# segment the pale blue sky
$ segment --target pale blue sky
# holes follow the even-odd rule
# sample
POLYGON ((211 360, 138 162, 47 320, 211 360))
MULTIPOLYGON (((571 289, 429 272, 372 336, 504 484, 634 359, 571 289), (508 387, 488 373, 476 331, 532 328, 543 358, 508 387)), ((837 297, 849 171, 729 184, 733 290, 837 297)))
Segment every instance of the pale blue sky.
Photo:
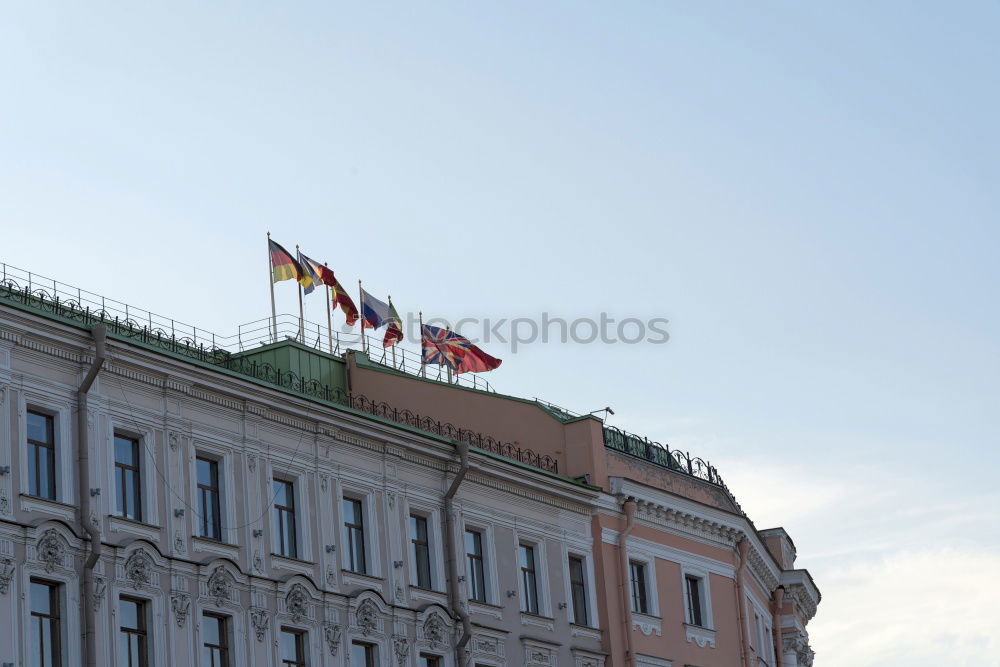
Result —
MULTIPOLYGON (((662 346, 536 345, 516 354, 486 347, 506 362, 490 379, 504 392, 543 397, 581 412, 611 404, 616 424, 696 452, 714 461, 759 526, 785 524, 826 597, 811 628, 819 665, 999 664, 998 437, 1000 430, 997 186, 1000 176, 1000 7, 994 3, 607 3, 550 1, 490 3, 31 3, 8 4, 0 28, 0 212, 4 223, 0 259, 222 333, 268 313, 263 232, 331 264, 345 283, 392 295, 398 307, 446 317, 597 316, 669 317, 670 343, 662 346), (926 580, 943 570, 995 573, 934 588, 926 580)), ((278 293, 286 311, 295 305, 291 289, 278 293)))

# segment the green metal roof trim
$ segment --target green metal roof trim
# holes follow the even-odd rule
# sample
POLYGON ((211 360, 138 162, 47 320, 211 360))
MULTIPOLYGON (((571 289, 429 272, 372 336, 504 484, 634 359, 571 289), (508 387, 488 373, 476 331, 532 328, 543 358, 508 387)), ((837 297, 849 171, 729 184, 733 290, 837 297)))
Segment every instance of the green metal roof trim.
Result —
MULTIPOLYGON (((357 409, 350 403, 359 401, 340 388, 322 384, 317 380, 303 378, 290 371, 285 371, 254 359, 247 353, 234 354, 220 349, 206 349, 204 345, 194 346, 189 340, 167 336, 165 331, 140 327, 135 322, 104 318, 104 313, 78 309, 72 302, 48 299, 44 293, 35 294, 26 289, 16 289, 4 282, 0 287, 0 304, 43 317, 89 332, 95 324, 105 323, 110 337, 177 360, 263 386, 280 390, 353 414, 409 432, 451 444, 464 439, 477 451, 492 458, 581 487, 596 488, 542 466, 519 460, 479 446, 469 439, 471 432, 455 429, 456 438, 395 420, 366 409, 357 409)), ((384 411, 384 406, 360 397, 360 405, 384 411)), ((432 423, 449 429, 453 427, 405 413, 417 423, 432 423)), ((498 443, 479 435, 479 440, 489 445, 498 443)), ((517 456, 526 450, 512 450, 517 456)))

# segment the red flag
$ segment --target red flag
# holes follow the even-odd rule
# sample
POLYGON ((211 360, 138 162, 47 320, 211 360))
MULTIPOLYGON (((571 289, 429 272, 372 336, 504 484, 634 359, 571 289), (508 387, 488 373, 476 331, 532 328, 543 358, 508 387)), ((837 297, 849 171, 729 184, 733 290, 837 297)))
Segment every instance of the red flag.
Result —
POLYGON ((466 372, 483 372, 492 370, 500 366, 502 360, 491 356, 473 344, 470 344, 454 370, 457 375, 466 372))

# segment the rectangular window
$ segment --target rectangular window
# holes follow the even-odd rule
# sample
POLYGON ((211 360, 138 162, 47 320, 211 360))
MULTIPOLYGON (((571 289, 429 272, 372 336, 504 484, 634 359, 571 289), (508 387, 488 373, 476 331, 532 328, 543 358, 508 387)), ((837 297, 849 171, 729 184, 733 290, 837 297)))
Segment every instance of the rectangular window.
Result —
POLYGON ((533 614, 539 614, 539 604, 534 546, 521 543, 519 547, 519 560, 521 575, 521 589, 523 604, 523 611, 533 614))
POLYGON ((485 576, 482 533, 472 530, 465 530, 465 542, 467 554, 467 572, 468 590, 470 599, 482 602, 487 602, 485 576))
POLYGON ((212 539, 221 540, 221 511, 219 477, 219 465, 218 461, 201 457, 197 457, 196 464, 199 514, 199 520, 201 536, 212 539))
POLYGON ((569 556, 569 566, 570 584, 574 617, 574 623, 581 625, 589 625, 589 616, 584 564, 583 559, 573 556, 569 556))
POLYGON ((121 667, 148 667, 148 643, 146 609, 146 601, 126 597, 122 597, 119 601, 118 618, 120 626, 119 639, 119 654, 121 667))
POLYGON ((415 564, 416 586, 427 589, 431 589, 431 571, 428 526, 427 518, 419 515, 410 515, 409 526, 412 549, 411 555, 415 564))
POLYGON ((343 498, 344 522, 344 544, 347 550, 346 569, 363 574, 367 572, 365 541, 365 529, 362 502, 355 499, 343 498))
POLYGON ((276 551, 279 555, 292 558, 297 558, 298 554, 296 534, 296 518, 295 509, 294 486, 292 482, 277 479, 273 479, 275 538, 276 551))
POLYGON ((306 632, 292 628, 282 627, 280 633, 279 646, 281 663, 282 667, 306 667, 305 642, 306 632))
POLYGON ((703 626, 701 583, 700 578, 688 575, 685 578, 687 598, 687 612, 689 625, 703 626))
POLYGON ((142 520, 141 495, 141 479, 139 463, 139 440, 116 434, 114 438, 115 456, 116 493, 118 510, 123 517, 138 521, 142 520))
POLYGON ((442 667, 442 662, 440 657, 426 654, 420 654, 419 667, 442 667))
POLYGON ((227 617, 206 612, 202 618, 202 636, 203 640, 202 661, 202 667, 229 667, 228 621, 227 617))
POLYGON ((354 642, 351 647, 350 664, 354 667, 376 667, 376 648, 374 645, 360 642, 354 642))
POLYGON ((50 415, 28 411, 27 416, 27 449, 29 485, 28 493, 33 496, 56 500, 54 418, 50 415))
POLYGON ((30 585, 31 648, 28 652, 31 657, 30 667, 58 667, 62 664, 61 657, 61 643, 59 584, 32 579, 30 585))
POLYGON ((646 576, 646 565, 638 561, 629 561, 632 598, 632 611, 638 613, 645 614, 649 613, 646 576))

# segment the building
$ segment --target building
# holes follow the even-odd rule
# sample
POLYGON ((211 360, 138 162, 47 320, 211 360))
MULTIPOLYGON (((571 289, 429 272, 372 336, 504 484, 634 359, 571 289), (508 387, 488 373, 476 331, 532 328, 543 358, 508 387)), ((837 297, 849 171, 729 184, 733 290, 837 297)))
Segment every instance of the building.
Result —
POLYGON ((714 467, 548 404, 414 376, 403 363, 388 366, 357 350, 321 349, 266 333, 277 342, 228 345, 218 337, 48 281, 45 287, 6 265, 0 294, 0 665, 354 665, 713 666, 810 665, 807 626, 820 597, 807 572, 794 569, 795 547, 783 529, 757 531, 736 503, 714 467))

